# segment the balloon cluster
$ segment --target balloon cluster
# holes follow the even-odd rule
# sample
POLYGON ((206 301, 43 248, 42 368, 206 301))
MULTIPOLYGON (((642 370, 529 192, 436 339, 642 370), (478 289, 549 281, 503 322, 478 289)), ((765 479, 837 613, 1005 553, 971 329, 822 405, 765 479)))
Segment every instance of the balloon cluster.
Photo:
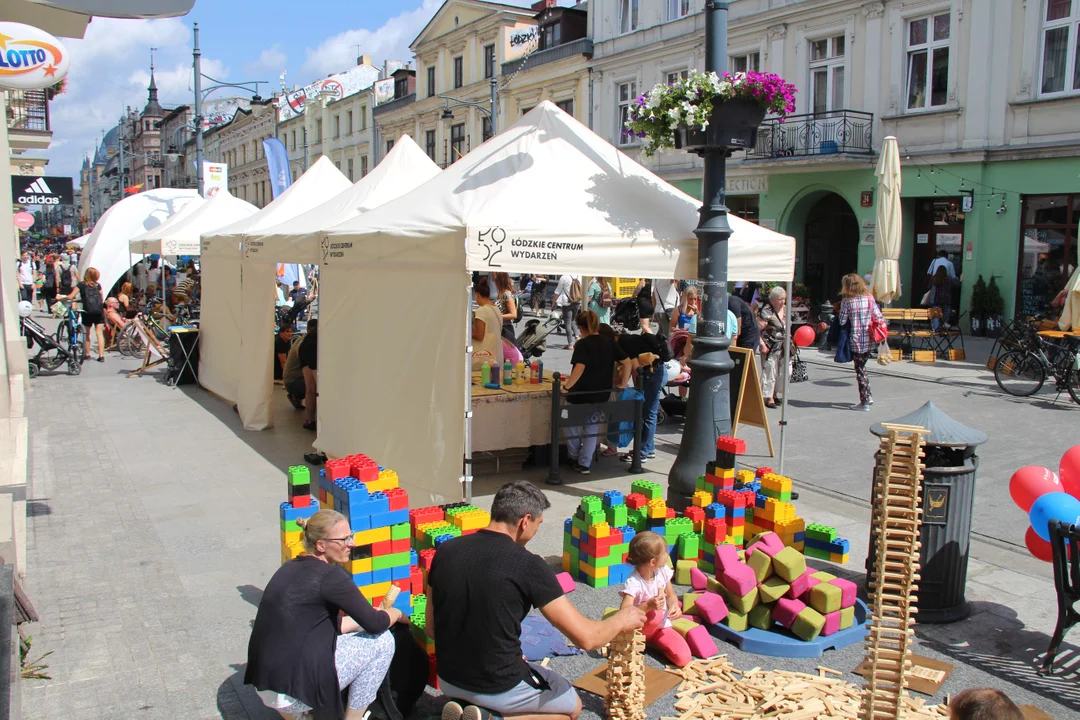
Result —
POLYGON ((1080 526, 1080 444, 1066 451, 1060 462, 1058 474, 1040 466, 1025 466, 1016 471, 1010 479, 1009 490, 1012 499, 1019 508, 1029 514, 1030 526, 1025 533, 1025 544, 1034 557, 1048 562, 1052 561, 1052 547, 1050 543, 1049 522, 1056 520, 1080 526))

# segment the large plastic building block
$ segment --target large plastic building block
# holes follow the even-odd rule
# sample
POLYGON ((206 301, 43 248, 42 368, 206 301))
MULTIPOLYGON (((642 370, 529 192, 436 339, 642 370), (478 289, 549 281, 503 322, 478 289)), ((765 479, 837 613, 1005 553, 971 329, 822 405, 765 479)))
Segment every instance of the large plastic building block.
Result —
POLYGON ((633 482, 631 486, 631 492, 643 495, 649 500, 656 499, 662 499, 664 495, 663 488, 657 483, 642 479, 633 482))
POLYGON ((812 641, 820 634, 825 624, 825 617, 813 608, 807 607, 802 610, 795 618, 790 628, 793 633, 801 639, 805 641, 812 641))
POLYGON ((646 506, 649 498, 643 494, 638 492, 633 492, 625 497, 625 503, 629 509, 636 510, 646 506))
POLYGON ((804 555, 793 548, 788 547, 777 553, 773 558, 773 566, 774 572, 786 581, 790 583, 806 572, 806 565, 804 555))
POLYGON ((772 619, 783 627, 790 628, 795 619, 802 611, 806 609, 806 605, 800 601, 787 598, 780 598, 773 607, 772 619))
POLYGON ((746 445, 744 440, 728 436, 722 436, 717 439, 716 447, 718 451, 729 453, 733 455, 746 454, 746 445))

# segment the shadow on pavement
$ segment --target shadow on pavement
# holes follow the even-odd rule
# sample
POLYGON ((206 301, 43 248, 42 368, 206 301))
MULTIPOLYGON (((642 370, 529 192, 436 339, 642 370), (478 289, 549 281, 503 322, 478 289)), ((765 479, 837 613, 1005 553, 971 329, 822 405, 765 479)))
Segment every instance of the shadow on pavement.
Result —
POLYGON ((237 586, 237 590, 244 601, 257 608, 261 601, 263 594, 263 590, 253 585, 243 585, 241 586, 237 586))

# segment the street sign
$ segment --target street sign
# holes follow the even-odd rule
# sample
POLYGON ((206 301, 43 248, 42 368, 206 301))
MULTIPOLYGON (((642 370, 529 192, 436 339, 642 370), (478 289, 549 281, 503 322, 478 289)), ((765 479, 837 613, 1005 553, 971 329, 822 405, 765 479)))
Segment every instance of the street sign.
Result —
POLYGON ((50 176, 16 176, 11 177, 13 203, 24 205, 44 205, 48 206, 69 205, 74 204, 73 183, 72 177, 50 176))
POLYGON ((68 50, 57 38, 33 26, 11 22, 0 22, 0 89, 30 90, 47 88, 57 84, 67 75, 71 62, 68 50))
POLYGON ((34 223, 34 217, 31 213, 25 212, 20 212, 13 215, 13 220, 16 227, 23 230, 29 229, 34 223))

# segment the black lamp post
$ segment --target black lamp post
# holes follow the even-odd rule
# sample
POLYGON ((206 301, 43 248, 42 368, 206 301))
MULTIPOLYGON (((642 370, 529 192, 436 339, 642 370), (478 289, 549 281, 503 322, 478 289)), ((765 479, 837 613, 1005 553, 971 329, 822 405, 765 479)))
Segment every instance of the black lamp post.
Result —
MULTIPOLYGON (((726 158, 732 153, 729 144, 719 144, 713 132, 707 132, 707 143, 692 150, 704 158, 703 202, 699 225, 695 231, 698 238, 698 282, 702 303, 690 365, 693 371, 682 439, 676 460, 669 474, 667 504, 681 511, 690 505, 697 477, 705 473, 705 464, 715 458, 715 444, 718 436, 731 432, 729 372, 734 368, 728 350, 730 343, 724 332, 727 310, 728 240, 732 231, 727 217, 726 198, 726 158)), ((728 26, 728 2, 706 0, 705 72, 725 72, 728 26)))

